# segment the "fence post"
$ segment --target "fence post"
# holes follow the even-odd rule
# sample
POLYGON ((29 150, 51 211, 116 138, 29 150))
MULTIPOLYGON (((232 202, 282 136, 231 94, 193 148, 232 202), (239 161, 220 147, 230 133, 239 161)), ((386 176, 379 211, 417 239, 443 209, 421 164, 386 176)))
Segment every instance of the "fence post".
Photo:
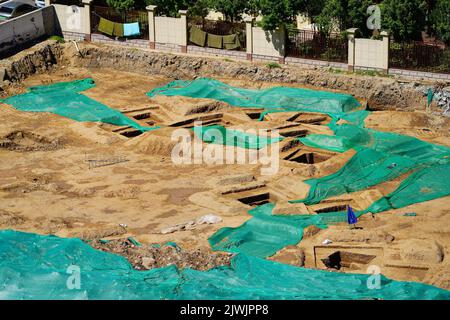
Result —
POLYGON ((249 17, 244 20, 246 24, 246 54, 247 60, 252 61, 253 53, 253 24, 254 18, 250 17, 249 17))
POLYGON ((390 39, 390 35, 388 32, 384 31, 381 32, 381 33, 383 44, 383 73, 384 71, 387 75, 389 72, 389 59, 390 39))
POLYGON ((91 7, 90 5, 93 0, 82 0, 83 6, 84 4, 83 17, 85 22, 84 27, 85 41, 91 42, 91 31, 92 33, 91 24, 91 7))
POLYGON ((148 29, 149 35, 149 45, 150 49, 155 49, 155 41, 156 43, 155 36, 155 13, 157 6, 155 5, 149 5, 145 7, 148 13, 148 21, 149 31, 148 29))
POLYGON ((188 29, 187 20, 187 16, 188 10, 179 10, 179 13, 181 17, 181 22, 182 26, 180 32, 182 32, 181 39, 180 49, 181 53, 187 53, 187 46, 188 42, 187 37, 188 29))
POLYGON ((354 72, 355 66, 355 35, 358 29, 356 28, 350 28, 352 29, 347 29, 348 37, 348 71, 350 72, 354 72))
POLYGON ((287 31, 285 27, 281 25, 280 30, 282 42, 279 52, 280 54, 279 60, 278 58, 280 64, 285 64, 286 51, 287 41, 287 31))

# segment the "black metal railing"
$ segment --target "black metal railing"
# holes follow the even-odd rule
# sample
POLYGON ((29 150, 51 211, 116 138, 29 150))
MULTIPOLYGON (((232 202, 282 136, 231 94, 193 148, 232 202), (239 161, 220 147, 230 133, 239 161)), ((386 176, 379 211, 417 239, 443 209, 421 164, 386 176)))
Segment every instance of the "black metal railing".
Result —
POLYGON ((149 33, 148 12, 146 11, 131 10, 123 11, 118 11, 113 8, 109 7, 93 6, 91 13, 91 23, 92 33, 102 33, 98 29, 99 22, 101 17, 108 20, 119 23, 128 23, 139 22, 140 35, 135 36, 131 37, 137 39, 142 39, 149 40, 149 33))
POLYGON ((410 42, 406 43, 390 42, 389 61, 389 67, 431 72, 450 73, 450 48, 446 48, 444 44, 436 43, 410 42))
POLYGON ((347 62, 348 58, 348 40, 339 34, 326 35, 318 32, 306 30, 291 30, 288 32, 287 47, 287 56, 337 62, 347 62))

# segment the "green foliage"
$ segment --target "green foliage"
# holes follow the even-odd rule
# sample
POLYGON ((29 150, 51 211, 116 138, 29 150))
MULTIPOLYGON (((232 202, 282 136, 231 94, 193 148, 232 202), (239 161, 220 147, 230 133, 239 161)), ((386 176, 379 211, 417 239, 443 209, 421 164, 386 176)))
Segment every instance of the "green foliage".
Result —
POLYGON ((145 5, 145 4, 144 0, 106 0, 108 6, 115 8, 117 10, 121 11, 130 9, 135 8, 137 5, 142 4, 140 5, 145 5))
POLYGON ((345 30, 344 19, 345 21, 346 12, 344 4, 346 3, 342 0, 326 0, 325 6, 322 11, 317 18, 317 22, 319 26, 320 31, 326 34, 328 34, 334 30, 336 25, 340 30, 345 30))
POLYGON ((265 65, 270 69, 281 68, 281 67, 278 63, 274 62, 270 62, 265 65))
POLYGON ((250 5, 249 1, 245 0, 208 0, 209 7, 221 13, 225 16, 225 20, 230 21, 240 20, 243 13, 248 11, 250 5))
POLYGON ((358 28, 364 36, 369 36, 372 30, 368 30, 366 25, 368 16, 367 11, 368 7, 373 4, 373 0, 326 0, 323 9, 316 19, 317 22, 321 31, 328 34, 332 31, 343 31, 349 28, 358 28), (339 30, 332 30, 337 29, 339 30))
POLYGON ((436 6, 432 12, 431 17, 431 24, 434 31, 439 38, 443 41, 450 45, 450 0, 438 0, 436 6))
POLYGON ((263 17, 262 20, 262 28, 265 30, 273 30, 279 27, 282 27, 295 21, 297 14, 301 11, 303 0, 280 0, 276 1, 268 0, 258 0, 256 5, 259 9, 263 17))
POLYGON ((301 0, 300 3, 299 8, 299 12, 307 17, 313 22, 315 22, 317 18, 320 14, 325 6, 326 0, 313 0, 315 1, 307 0, 301 0))
POLYGON ((415 40, 419 40, 421 35, 421 31, 423 31, 425 27, 426 2, 423 0, 384 0, 381 8, 382 10, 382 28, 389 30, 396 40, 400 41, 415 40))
POLYGON ((47 39, 52 40, 54 40, 58 42, 59 43, 65 43, 64 37, 63 39, 61 36, 54 35, 52 36, 51 36, 47 39))
MULTIPOLYGON (((208 6, 209 0, 144 0, 149 4, 156 5, 158 14, 171 17, 178 17, 179 15, 178 10, 189 10, 190 16, 201 17, 205 17, 208 13, 208 6)), ((145 1, 143 0, 137 0, 140 1, 145 1)))

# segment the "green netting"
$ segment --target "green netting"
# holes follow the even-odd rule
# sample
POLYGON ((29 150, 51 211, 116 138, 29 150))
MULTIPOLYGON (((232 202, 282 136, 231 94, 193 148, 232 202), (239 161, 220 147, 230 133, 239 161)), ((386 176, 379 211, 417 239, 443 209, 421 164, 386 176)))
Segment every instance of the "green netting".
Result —
POLYGON ((391 133, 381 132, 364 128, 364 120, 370 112, 363 110, 358 110, 361 105, 354 97, 344 94, 286 87, 277 87, 261 90, 256 90, 237 88, 212 79, 201 78, 191 81, 174 81, 163 87, 152 90, 147 95, 151 97, 159 94, 169 96, 186 96, 198 98, 208 98, 223 101, 235 106, 265 108, 263 114, 270 112, 303 111, 310 111, 328 114, 333 118, 329 126, 333 131, 335 136, 323 135, 310 135, 299 140, 306 145, 338 152, 343 152, 352 148, 357 151, 356 155, 336 173, 317 179, 311 179, 306 181, 311 187, 307 198, 290 202, 304 202, 308 204, 314 204, 330 197, 361 190, 396 178, 405 173, 435 165, 450 163, 450 148, 431 144, 412 137, 391 133), (345 120, 346 123, 338 124, 338 120, 345 120))
MULTIPOLYGON (((314 204, 330 197, 361 190, 396 178, 409 171, 439 164, 450 163, 450 148, 425 142, 415 138, 398 134, 382 132, 363 128, 351 124, 335 125, 334 129, 336 136, 316 135, 309 139, 299 138, 306 145, 330 150, 337 149, 342 146, 342 150, 351 147, 358 151, 340 170, 333 174, 320 178, 304 181, 311 186, 307 198, 290 202, 303 202, 307 204, 314 204)), ((442 187, 450 191, 450 185, 442 187)))
POLYGON ((401 183, 397 189, 385 197, 382 198, 375 202, 367 209, 363 212, 369 212, 376 213, 392 209, 401 208, 413 204, 423 202, 450 195, 450 189, 449 185, 450 177, 450 164, 444 164, 424 168, 413 173, 401 183))
POLYGON ((102 122, 115 125, 128 126, 144 131, 154 130, 158 127, 146 127, 140 125, 117 110, 108 107, 80 93, 85 90, 95 87, 94 79, 88 78, 86 79, 41 86, 36 86, 29 88, 27 93, 16 95, 0 101, 6 104, 12 105, 16 109, 24 111, 43 112, 51 112, 77 121, 88 122, 102 122))
POLYGON ((335 136, 333 135, 311 134, 307 136, 299 139, 303 144, 314 148, 318 148, 331 151, 338 152, 344 152, 351 149, 351 145, 346 137, 335 136))
POLYGON ((360 103, 351 95, 306 89, 286 87, 276 87, 260 90, 245 89, 234 87, 213 79, 205 78, 201 78, 189 81, 176 80, 160 88, 156 88, 147 93, 148 97, 153 97, 157 95, 174 96, 184 96, 196 98, 207 98, 222 101, 238 107, 245 107, 264 108, 269 112, 297 110, 326 113, 336 117, 347 113, 361 107, 360 103))
POLYGON ((230 267, 220 267, 207 271, 198 271, 190 269, 178 269, 174 266, 144 271, 134 270, 124 257, 93 249, 79 239, 66 239, 53 236, 44 236, 7 230, 0 232, 0 299, 7 299, 390 299, 394 300, 415 299, 450 299, 450 292, 424 284, 394 281, 382 276, 380 289, 368 289, 367 285, 368 275, 338 273, 294 267, 242 254, 235 256, 230 267), (71 275, 68 271, 69 266, 78 266, 80 273, 80 289, 68 289, 67 283, 71 275))
POLYGON ((260 136, 252 134, 247 133, 243 131, 228 129, 222 126, 218 125, 212 125, 210 126, 197 126, 193 128, 195 135, 201 139, 205 142, 225 145, 230 146, 235 146, 248 149, 258 149, 263 148, 272 143, 281 141, 283 139, 282 137, 272 138, 268 136, 260 136))
POLYGON ((210 236, 209 241, 213 250, 218 250, 236 253, 245 253, 254 256, 264 258, 272 255, 287 245, 296 245, 302 238, 303 232, 303 228, 313 224, 319 227, 326 227, 321 222, 321 217, 318 215, 272 215, 272 211, 274 204, 270 203, 265 205, 254 208, 248 212, 253 217, 249 220, 240 226, 235 228, 222 228, 211 237, 210 236))

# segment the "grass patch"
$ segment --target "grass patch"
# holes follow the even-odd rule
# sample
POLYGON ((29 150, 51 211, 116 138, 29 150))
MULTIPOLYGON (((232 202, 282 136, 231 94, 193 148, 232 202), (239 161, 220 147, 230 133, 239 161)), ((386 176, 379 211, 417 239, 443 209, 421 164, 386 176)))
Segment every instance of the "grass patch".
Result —
POLYGON ((55 35, 51 36, 47 39, 51 40, 54 40, 58 42, 59 43, 65 43, 65 41, 63 37, 55 35))
POLYGON ((386 74, 386 73, 374 70, 356 70, 354 73, 354 74, 366 76, 379 77, 392 77, 392 75, 386 74))
POLYGON ((265 65, 270 69, 281 68, 281 67, 278 63, 274 62, 270 62, 265 65))

